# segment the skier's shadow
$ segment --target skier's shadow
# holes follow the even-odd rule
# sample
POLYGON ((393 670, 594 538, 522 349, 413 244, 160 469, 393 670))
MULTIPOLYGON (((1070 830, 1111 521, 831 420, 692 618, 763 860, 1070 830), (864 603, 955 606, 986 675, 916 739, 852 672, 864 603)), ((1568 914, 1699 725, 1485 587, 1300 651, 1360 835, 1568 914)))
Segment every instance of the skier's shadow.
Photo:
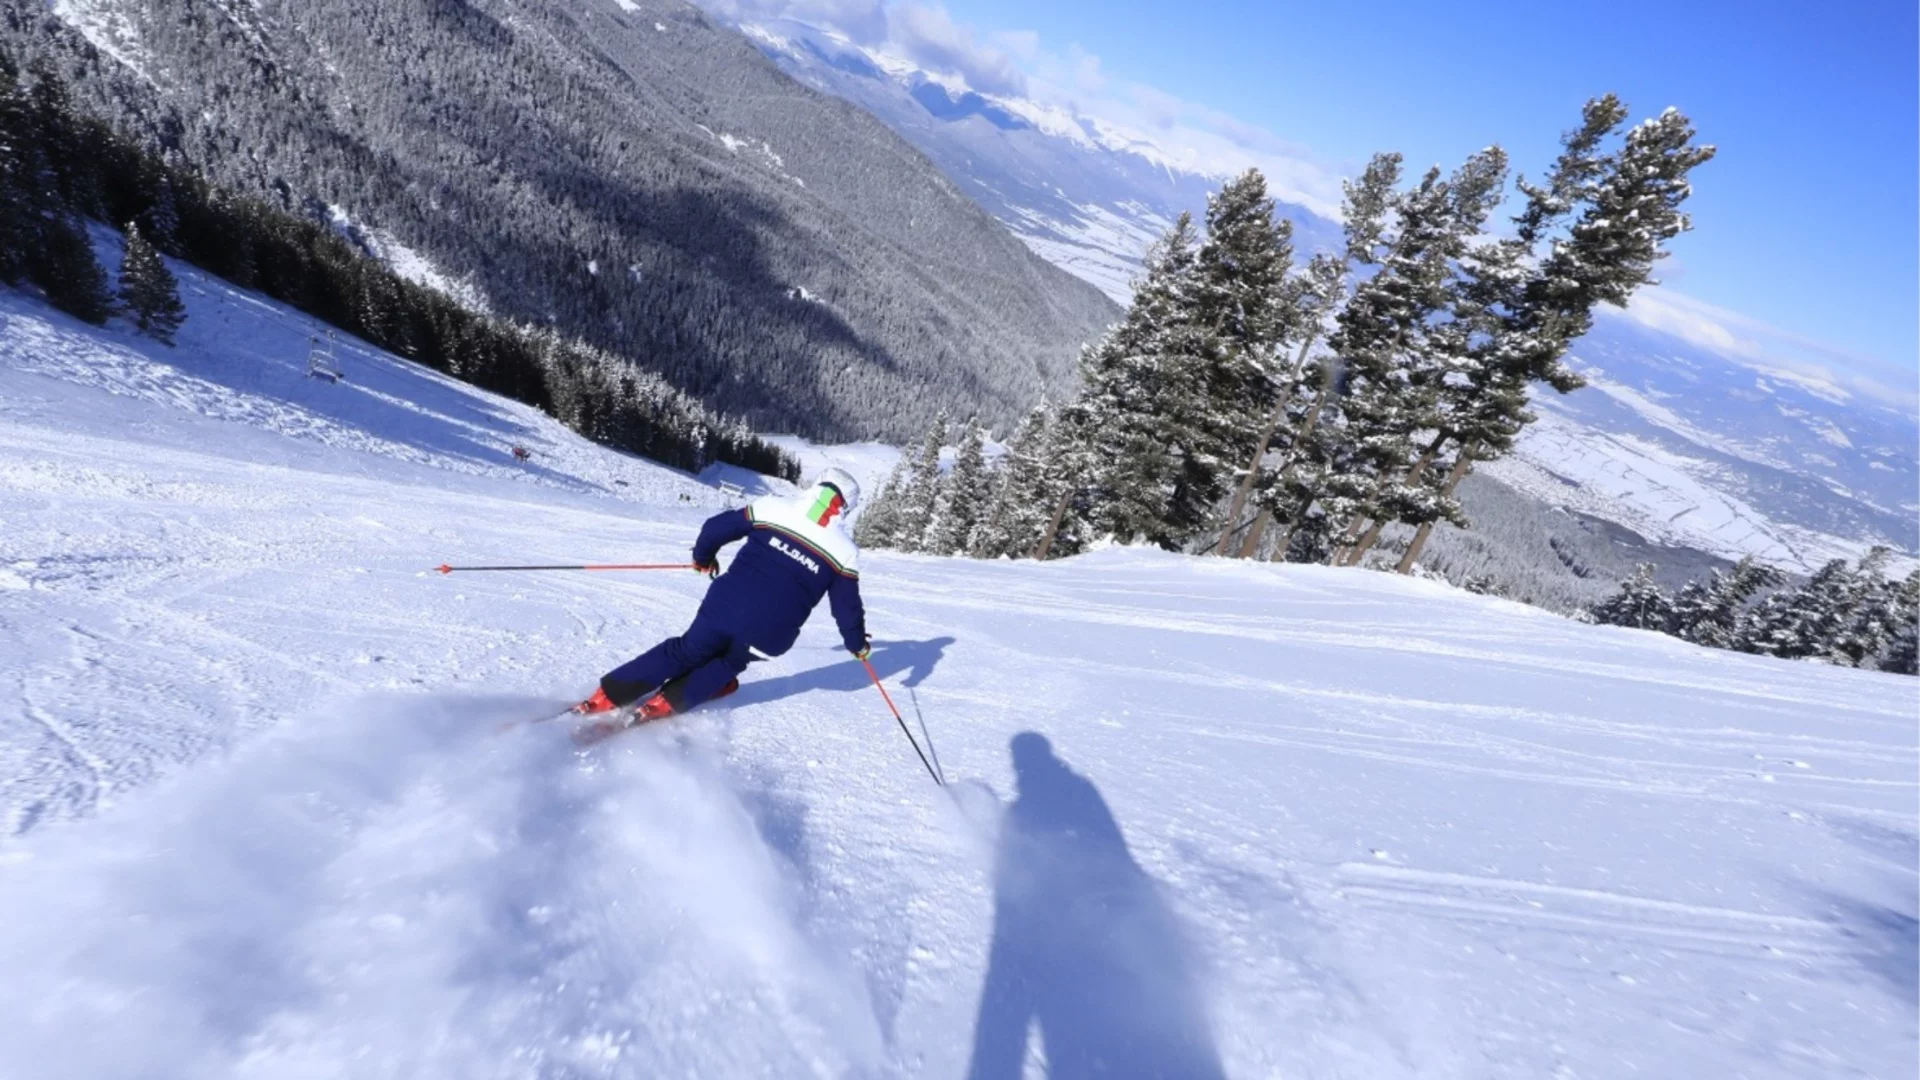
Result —
MULTIPOLYGON (((778 700, 809 691, 857 692, 872 686, 864 666, 843 651, 837 660, 824 666, 776 678, 754 679, 751 668, 743 679, 740 690, 726 701, 733 708, 778 700)), ((872 642, 870 661, 882 680, 906 672, 902 685, 909 688, 916 687, 930 675, 955 639, 949 635, 920 641, 902 640, 872 642)))
POLYGON ((1134 861, 1112 813, 1094 785, 1057 758, 1045 736, 1025 731, 1011 741, 1019 795, 1003 816, 996 858, 994 930, 968 1074, 974 1080, 1016 1080, 1023 1075, 1031 1026, 1037 1025, 1050 1078, 1139 1077, 1220 1078, 1223 1072, 1179 919, 1161 897, 1159 885, 1134 861))

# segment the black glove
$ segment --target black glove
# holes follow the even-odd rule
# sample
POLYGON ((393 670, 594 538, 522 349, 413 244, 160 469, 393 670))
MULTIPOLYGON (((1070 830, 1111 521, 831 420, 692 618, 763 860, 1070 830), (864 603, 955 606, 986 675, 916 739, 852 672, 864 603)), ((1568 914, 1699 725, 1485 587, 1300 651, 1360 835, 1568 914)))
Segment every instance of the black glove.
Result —
POLYGON ((871 634, 866 634, 862 645, 857 648, 850 647, 849 651, 859 660, 866 661, 870 659, 872 648, 872 639, 871 634))
POLYGON ((711 579, 716 577, 720 574, 720 569, 716 559, 715 563, 708 564, 694 563, 693 567, 697 572, 705 575, 711 579))

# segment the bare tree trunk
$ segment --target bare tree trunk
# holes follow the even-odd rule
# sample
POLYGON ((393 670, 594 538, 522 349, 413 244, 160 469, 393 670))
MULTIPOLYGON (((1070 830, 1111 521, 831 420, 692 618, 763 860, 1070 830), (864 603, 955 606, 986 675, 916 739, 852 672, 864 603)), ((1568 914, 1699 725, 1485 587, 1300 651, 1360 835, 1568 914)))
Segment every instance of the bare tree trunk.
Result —
POLYGON ((1245 475, 1237 487, 1221 524, 1221 534, 1212 554, 1222 556, 1226 554, 1232 540, 1234 529, 1258 474, 1260 461, 1264 456, 1287 408, 1289 395, 1284 389, 1249 462, 1245 475))
POLYGON ((1435 439, 1426 447, 1421 456, 1408 470, 1401 481, 1402 485, 1409 485, 1417 481, 1431 464, 1448 437, 1445 432, 1436 435, 1435 439))
POLYGON ((1074 493, 1072 485, 1068 484, 1062 494, 1046 530, 1031 557, 1037 561, 1045 561, 1056 538, 1057 532, 1074 493))
POLYGON ((1224 556, 1229 548, 1232 533, 1258 475, 1260 463, 1284 418, 1291 401, 1292 394, 1308 352, 1319 337, 1317 332, 1308 337, 1301 345, 1266 427, 1249 462, 1245 476, 1235 492, 1222 526, 1222 535, 1213 553, 1224 556))
POLYGON ((1252 524, 1236 556, 1241 559, 1251 559, 1257 551, 1264 534, 1272 519, 1272 512, 1270 508, 1262 508, 1252 524))
POLYGON ((1291 535, 1296 526, 1294 522, 1290 521, 1282 527, 1277 535, 1273 552, 1269 557, 1269 562, 1284 563, 1290 546, 1291 535))
MULTIPOLYGON (((1450 497, 1471 469, 1472 457, 1478 446, 1477 440, 1464 446, 1442 488, 1442 497, 1450 497)), ((1434 522, 1427 522, 1420 526, 1396 568, 1396 573, 1409 574, 1417 561, 1434 528, 1434 522)))
POLYGON ((1425 544, 1433 531, 1434 522, 1425 522, 1420 525, 1395 569, 1397 573, 1404 575, 1409 574, 1425 544))
MULTIPOLYGON (((1440 432, 1435 437, 1401 479, 1401 486, 1407 486, 1416 483, 1431 464, 1449 436, 1446 432, 1440 432)), ((1382 519, 1375 521, 1349 552, 1343 565, 1357 566, 1377 542, 1387 522, 1382 519)))
POLYGON ((1350 550, 1345 565, 1358 566, 1378 541, 1387 523, 1384 517, 1376 518, 1350 550))

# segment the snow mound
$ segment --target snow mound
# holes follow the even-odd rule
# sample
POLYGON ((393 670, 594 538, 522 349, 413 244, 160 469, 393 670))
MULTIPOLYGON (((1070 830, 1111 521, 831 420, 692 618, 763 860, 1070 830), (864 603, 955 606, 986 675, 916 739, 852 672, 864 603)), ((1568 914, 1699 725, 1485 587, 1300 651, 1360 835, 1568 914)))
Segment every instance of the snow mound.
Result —
POLYGON ((257 739, 241 753, 158 786, 130 813, 109 813, 91 828, 54 833, 7 873, 32 876, 39 888, 0 892, 7 980, 0 987, 0 1009, 33 1022, 8 1025, 0 1056, 39 1075, 341 1075, 346 1062, 419 1076, 602 1075, 644 1063, 651 1075, 731 1072, 728 1063, 774 1073, 870 1071, 881 1059, 882 1041, 857 967, 797 932, 790 914, 801 900, 779 854, 761 841, 755 817, 761 793, 729 771, 713 729, 665 730, 630 737, 619 753, 582 761, 540 729, 475 737, 501 722, 555 711, 553 700, 410 698, 348 702, 257 739), (745 1006, 771 1022, 734 1033, 724 1051, 706 1045, 706 1024, 745 1006))

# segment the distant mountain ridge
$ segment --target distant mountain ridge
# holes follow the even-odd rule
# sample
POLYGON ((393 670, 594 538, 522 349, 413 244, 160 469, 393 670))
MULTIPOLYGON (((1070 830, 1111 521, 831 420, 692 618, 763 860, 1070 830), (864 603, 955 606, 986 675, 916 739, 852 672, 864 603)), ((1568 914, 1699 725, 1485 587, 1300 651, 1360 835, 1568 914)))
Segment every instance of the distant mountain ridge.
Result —
MULTIPOLYGON (((1141 255, 1182 210, 1199 210, 1222 179, 1164 150, 1142 135, 1029 99, 978 93, 952 77, 926 71, 884 51, 865 48, 836 32, 792 19, 749 22, 739 29, 783 69, 807 85, 861 105, 916 145, 977 201, 1043 256, 1094 284, 1123 304, 1141 255)), ((1338 232, 1303 206, 1286 204, 1308 246, 1331 242, 1338 232)))
POLYGON ((19 55, 54 62, 86 108, 183 155, 221 182, 374 238, 415 273, 520 321, 548 324, 620 354, 762 430, 794 430, 817 438, 914 437, 942 408, 1007 424, 1039 395, 1070 378, 1079 347, 1117 314, 1107 297, 1031 253, 912 147, 865 112, 796 84, 741 38, 679 0, 59 0, 0 0, 0 35, 19 55))
MULTIPOLYGON (((1568 396, 1540 395, 1544 418, 1490 474, 1543 499, 1627 526, 1656 542, 1689 546, 1732 559, 1749 553, 1798 570, 1882 542, 1909 553, 1920 551, 1920 417, 1846 391, 1705 348, 1607 312, 1570 358, 1594 385, 1568 396)), ((1037 252, 1124 302, 1142 253, 1181 210, 1199 212, 1222 176, 1187 165, 1142 137, 1039 102, 975 91, 953 76, 926 71, 883 50, 866 48, 833 31, 790 20, 748 23, 740 30, 797 80, 861 105, 911 141, 1037 252)), ((1339 225, 1302 205, 1283 203, 1301 252, 1332 248, 1340 242, 1339 225)))

